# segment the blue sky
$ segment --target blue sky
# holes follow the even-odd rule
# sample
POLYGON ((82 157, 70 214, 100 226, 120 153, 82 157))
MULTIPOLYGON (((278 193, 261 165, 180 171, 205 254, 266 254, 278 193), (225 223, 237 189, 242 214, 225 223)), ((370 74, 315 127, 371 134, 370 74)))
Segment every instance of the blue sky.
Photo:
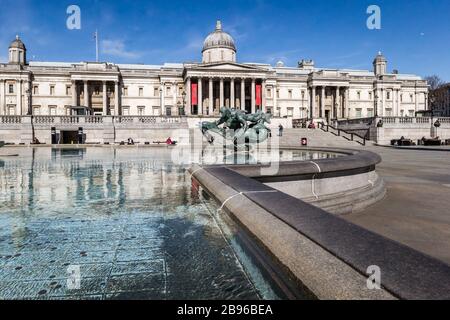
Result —
POLYGON ((115 1, 93 0, 55 1, 37 0, 0 0, 0 60, 4 61, 7 57, 7 45, 18 33, 27 45, 29 58, 41 61, 67 61, 74 62, 95 60, 95 45, 92 33, 98 28, 100 37, 100 57, 103 62, 161 64, 165 62, 200 61, 202 43, 207 34, 214 29, 216 19, 222 19, 224 29, 234 36, 238 49, 238 61, 243 62, 257 62, 275 64, 279 59, 289 66, 295 66, 300 59, 313 59, 319 67, 370 69, 374 57, 380 49, 389 61, 389 70, 396 69, 403 73, 413 73, 423 76, 435 74, 450 82, 450 0, 444 0, 327 0, 317 1, 295 0, 219 0, 178 1, 174 0, 127 0, 115 1), (380 5, 382 12, 382 30, 369 30, 366 26, 366 8, 372 4, 380 5), (82 30, 67 30, 66 25, 66 9, 71 3, 81 7, 82 30))

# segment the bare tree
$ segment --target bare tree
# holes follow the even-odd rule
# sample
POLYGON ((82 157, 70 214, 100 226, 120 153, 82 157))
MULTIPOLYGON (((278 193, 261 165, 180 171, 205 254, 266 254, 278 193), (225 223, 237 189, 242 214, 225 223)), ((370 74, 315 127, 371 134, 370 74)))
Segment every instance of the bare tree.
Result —
POLYGON ((439 88, 445 84, 445 83, 439 76, 435 75, 433 75, 425 77, 426 82, 427 81, 431 91, 433 91, 439 88))

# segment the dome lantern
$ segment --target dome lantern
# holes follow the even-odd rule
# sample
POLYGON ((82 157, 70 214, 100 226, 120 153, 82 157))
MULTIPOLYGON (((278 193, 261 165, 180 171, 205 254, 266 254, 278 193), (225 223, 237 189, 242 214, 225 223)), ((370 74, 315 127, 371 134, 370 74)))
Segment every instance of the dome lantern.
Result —
POLYGON ((204 42, 202 53, 203 53, 203 63, 223 62, 226 61, 232 62, 236 62, 236 48, 234 40, 231 35, 226 32, 222 30, 222 24, 219 19, 216 23, 216 27, 214 32, 210 33, 207 37, 204 42))
POLYGON ((9 47, 9 63, 12 64, 17 64, 22 65, 26 64, 26 49, 25 45, 22 41, 18 35, 17 34, 15 40, 12 41, 9 47))

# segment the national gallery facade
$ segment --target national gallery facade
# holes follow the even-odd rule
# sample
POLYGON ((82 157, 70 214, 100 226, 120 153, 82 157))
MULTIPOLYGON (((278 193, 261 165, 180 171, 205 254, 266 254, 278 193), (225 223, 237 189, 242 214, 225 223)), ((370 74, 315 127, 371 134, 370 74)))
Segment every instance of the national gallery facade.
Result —
POLYGON ((215 30, 205 38, 201 62, 157 65, 118 64, 93 62, 70 63, 48 62, 27 62, 27 48, 18 35, 9 47, 9 63, 0 64, 0 115, 26 115, 53 116, 76 115, 143 116, 217 116, 221 106, 241 109, 251 113, 260 110, 271 113, 276 117, 291 117, 295 119, 309 119, 329 121, 335 119, 349 119, 382 116, 414 117, 417 111, 428 110, 428 83, 416 75, 400 74, 396 71, 387 72, 387 59, 380 53, 374 58, 372 70, 329 69, 316 67, 312 60, 301 60, 296 67, 286 67, 281 61, 275 65, 237 62, 237 49, 232 36, 223 30, 222 25, 218 20, 215 30))

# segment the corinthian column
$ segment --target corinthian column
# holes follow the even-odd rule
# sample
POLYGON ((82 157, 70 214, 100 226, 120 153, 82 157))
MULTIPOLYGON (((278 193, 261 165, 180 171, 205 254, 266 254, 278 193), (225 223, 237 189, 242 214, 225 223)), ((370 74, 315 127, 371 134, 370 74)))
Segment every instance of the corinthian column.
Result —
POLYGON ((108 115, 107 104, 107 85, 106 81, 103 81, 103 116, 107 116, 108 115))
POLYGON ((120 94, 120 88, 119 81, 116 81, 115 84, 115 114, 116 116, 120 115, 120 108, 119 103, 120 105, 120 98, 119 100, 120 94))
POLYGON ((241 80, 241 91, 240 108, 241 110, 245 111, 245 80, 243 77, 241 80))
POLYGON ((251 84, 251 112, 254 113, 256 112, 256 99, 255 95, 256 87, 256 81, 253 77, 251 84))
POLYGON ((231 108, 235 108, 235 80, 236 79, 232 78, 230 84, 230 106, 231 108))
POLYGON ((209 102, 208 100, 209 106, 208 115, 212 115, 214 111, 214 105, 213 88, 213 78, 209 78, 209 102))
POLYGON ((187 78, 186 85, 186 97, 187 101, 186 110, 187 115, 191 115, 192 113, 192 109, 191 105, 192 101, 191 96, 191 78, 187 78))
POLYGON ((203 115, 203 97, 202 78, 199 77, 198 80, 198 113, 199 115, 203 115))
POLYGON ((5 102, 4 104, 5 98, 5 82, 4 80, 0 80, 0 114, 5 114, 6 116, 5 106, 5 102))
POLYGON ((219 108, 221 108, 225 106, 224 99, 224 80, 222 77, 220 80, 220 104, 219 108))
POLYGON ((22 80, 19 80, 17 84, 17 109, 16 114, 18 115, 22 115, 22 80))
POLYGON ((71 89, 72 93, 72 106, 75 107, 78 105, 77 92, 77 90, 76 81, 72 81, 72 85, 71 89))
POLYGON ((89 91, 88 82, 86 79, 84 82, 84 103, 85 107, 89 108, 89 91))

